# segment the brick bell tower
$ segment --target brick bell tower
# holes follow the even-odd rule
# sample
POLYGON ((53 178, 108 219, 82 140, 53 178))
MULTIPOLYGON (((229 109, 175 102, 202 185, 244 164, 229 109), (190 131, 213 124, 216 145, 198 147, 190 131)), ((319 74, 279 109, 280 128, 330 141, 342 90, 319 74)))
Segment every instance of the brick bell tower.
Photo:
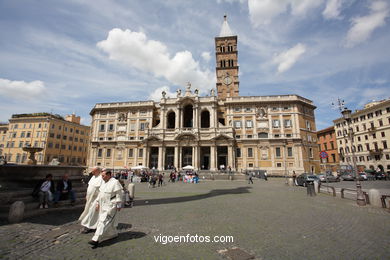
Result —
POLYGON ((239 96, 239 79, 238 75, 239 71, 238 62, 237 36, 232 33, 228 24, 227 20, 227 16, 225 15, 220 34, 218 37, 215 37, 216 56, 216 71, 217 81, 216 86, 218 94, 218 98, 224 100, 228 97, 235 97, 239 96))

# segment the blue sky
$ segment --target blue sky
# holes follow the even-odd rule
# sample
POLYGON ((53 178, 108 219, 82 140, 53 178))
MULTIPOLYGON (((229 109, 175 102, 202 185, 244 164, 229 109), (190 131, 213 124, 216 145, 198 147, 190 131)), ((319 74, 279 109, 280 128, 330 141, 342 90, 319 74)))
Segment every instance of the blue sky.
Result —
POLYGON ((190 82, 204 94, 215 87, 215 66, 214 37, 219 35, 225 12, 232 31, 238 35, 239 45, 240 85, 240 95, 263 95, 296 94, 313 100, 316 106, 317 130, 330 126, 340 113, 330 105, 339 98, 344 99, 347 106, 352 109, 360 108, 369 101, 389 98, 390 94, 390 2, 386 0, 174 0, 155 1, 135 0, 128 1, 108 0, 69 0, 65 1, 1 0, 0 5, 0 121, 7 121, 13 113, 50 112, 65 115, 74 112, 81 116, 84 124, 90 124, 89 112, 95 104, 102 102, 133 101, 160 98, 163 89, 170 94, 190 82))

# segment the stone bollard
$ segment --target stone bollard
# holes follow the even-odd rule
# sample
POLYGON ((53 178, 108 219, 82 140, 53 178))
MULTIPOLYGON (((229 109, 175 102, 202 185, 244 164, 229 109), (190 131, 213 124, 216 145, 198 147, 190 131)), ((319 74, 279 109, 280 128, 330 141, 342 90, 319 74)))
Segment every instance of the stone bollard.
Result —
POLYGON ((315 189, 314 190, 314 185, 313 181, 307 181, 307 195, 310 196, 316 196, 315 189))
POLYGON ((314 181, 314 189, 315 193, 319 193, 319 185, 318 181, 314 181))
POLYGON ((9 223, 17 223, 22 221, 24 216, 25 205, 23 201, 17 201, 13 203, 10 208, 8 218, 9 223))
POLYGON ((294 186, 293 179, 292 178, 288 178, 288 185, 290 186, 294 186))
POLYGON ((372 205, 378 207, 382 207, 381 199, 381 195, 379 190, 375 189, 370 189, 368 193, 369 198, 371 206, 372 205))

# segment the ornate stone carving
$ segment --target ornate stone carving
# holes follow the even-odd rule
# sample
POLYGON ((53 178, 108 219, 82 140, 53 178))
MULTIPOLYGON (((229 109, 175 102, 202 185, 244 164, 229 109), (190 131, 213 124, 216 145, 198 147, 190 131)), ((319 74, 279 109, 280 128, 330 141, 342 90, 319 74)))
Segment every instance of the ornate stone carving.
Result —
POLYGON ((258 120, 261 119, 266 119, 267 117, 267 115, 266 108, 262 107, 257 107, 256 110, 256 116, 258 120))
POLYGON ((125 113, 120 113, 118 117, 118 121, 121 122, 126 122, 127 120, 127 114, 125 113))

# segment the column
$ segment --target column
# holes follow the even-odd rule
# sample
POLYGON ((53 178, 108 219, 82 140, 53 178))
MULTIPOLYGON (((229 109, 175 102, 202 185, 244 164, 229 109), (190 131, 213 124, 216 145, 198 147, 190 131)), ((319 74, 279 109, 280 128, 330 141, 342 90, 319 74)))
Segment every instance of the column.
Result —
POLYGON ((255 163, 256 161, 255 167, 259 168, 260 166, 260 160, 259 151, 259 147, 257 146, 255 146, 254 149, 255 163))
POLYGON ((148 167, 147 162, 147 148, 146 145, 143 149, 143 161, 142 165, 148 167))
POLYGON ((195 159, 196 161, 195 156, 195 147, 194 146, 190 148, 192 148, 192 161, 191 165, 195 168, 195 159))
POLYGON ((179 147, 179 151, 178 162, 178 169, 182 168, 182 147, 179 147))
POLYGON ((163 155, 162 157, 163 153, 163 147, 161 146, 159 147, 158 148, 158 170, 161 171, 163 170, 163 157, 162 159, 163 155))
POLYGON ((174 167, 178 169, 179 167, 179 147, 177 144, 174 148, 174 167))
POLYGON ((195 151, 195 155, 194 153, 195 159, 194 163, 193 167, 194 166, 196 170, 200 170, 200 165, 199 167, 200 162, 199 157, 200 151, 200 147, 198 146, 193 147, 196 149, 194 149, 195 151))
POLYGON ((134 157, 134 161, 133 165, 136 166, 139 164, 137 163, 138 157, 138 149, 136 146, 134 149, 134 155, 133 153, 134 157))
POLYGON ((226 167, 227 170, 228 168, 229 165, 233 170, 233 149, 231 144, 228 144, 228 161, 226 167))
POLYGON ((211 146, 210 147, 210 169, 211 171, 215 171, 217 170, 216 165, 216 147, 217 146, 213 145, 211 146))

